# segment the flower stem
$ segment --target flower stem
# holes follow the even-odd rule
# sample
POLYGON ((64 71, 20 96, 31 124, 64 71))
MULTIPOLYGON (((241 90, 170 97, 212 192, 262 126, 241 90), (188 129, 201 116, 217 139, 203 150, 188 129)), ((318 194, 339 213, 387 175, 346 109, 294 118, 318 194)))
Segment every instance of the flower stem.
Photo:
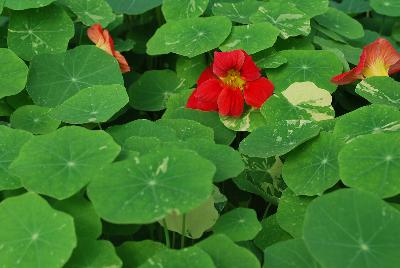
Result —
POLYGON ((163 222, 164 231, 165 239, 166 246, 169 248, 171 248, 169 233, 167 226, 167 223, 165 219, 164 218, 162 222, 163 222))
POLYGON ((181 240, 181 248, 184 248, 185 244, 185 240, 186 226, 186 214, 183 214, 182 219, 182 225, 181 240))

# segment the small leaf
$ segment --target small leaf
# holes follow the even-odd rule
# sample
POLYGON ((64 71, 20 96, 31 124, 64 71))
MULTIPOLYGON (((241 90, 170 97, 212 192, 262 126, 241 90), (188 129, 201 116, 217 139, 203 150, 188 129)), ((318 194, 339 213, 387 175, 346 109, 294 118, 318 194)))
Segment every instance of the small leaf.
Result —
POLYGON ((254 242, 257 246, 259 248, 264 251, 267 247, 276 244, 277 242, 292 239, 292 236, 280 227, 276 219, 276 214, 274 214, 266 218, 261 222, 262 226, 262 229, 254 240, 254 242))
POLYGON ((17 0, 19 1, 11 0, 5 0, 5 7, 6 7, 13 10, 21 10, 28 9, 39 8, 48 5, 57 0, 34 0, 36 1, 30 0, 17 0))
POLYGON ((379 104, 384 104, 393 106, 400 110, 400 83, 389 77, 371 77, 362 81, 357 85, 356 89, 356 93, 368 100, 369 102, 379 104))
POLYGON ((50 108, 43 107, 34 105, 25 105, 20 107, 14 111, 10 118, 10 123, 13 128, 22 129, 30 132, 34 134, 46 134, 55 131, 59 126, 61 122, 51 117, 50 116, 50 108))
POLYGON ((204 13, 208 6, 209 0, 182 0, 178 1, 174 0, 164 0, 162 6, 162 11, 167 22, 168 21, 197 17, 198 17, 204 13))
POLYGON ((374 11, 375 11, 380 14, 388 16, 399 17, 400 15, 400 11, 399 9, 400 5, 400 1, 398 0, 370 0, 370 5, 374 11))
POLYGON ((8 96, 14 95, 22 91, 25 87, 27 80, 28 73, 28 69, 24 61, 19 58, 14 52, 8 49, 4 48, 0 48, 0 64, 2 67, 0 70, 0 98, 8 96))
POLYGON ((133 15, 137 15, 141 14, 158 6, 162 4, 162 0, 107 0, 107 1, 113 9, 115 13, 122 14, 133 15))
POLYGON ((116 249, 119 256, 123 261, 124 266, 131 267, 139 267, 140 265, 145 263, 148 259, 161 250, 165 248, 164 244, 151 240, 144 240, 140 241, 129 241, 125 242, 116 249))

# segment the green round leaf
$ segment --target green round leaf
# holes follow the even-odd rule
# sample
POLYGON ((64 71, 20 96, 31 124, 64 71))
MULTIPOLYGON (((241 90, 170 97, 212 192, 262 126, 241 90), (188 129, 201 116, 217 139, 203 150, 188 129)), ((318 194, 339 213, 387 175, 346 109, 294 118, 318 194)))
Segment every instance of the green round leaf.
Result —
POLYGON ((235 243, 226 236, 222 234, 218 234, 210 237, 196 244, 196 247, 198 247, 205 251, 212 259, 216 267, 221 268, 259 268, 260 264, 257 258, 248 250, 235 244, 235 243))
POLYGON ((38 9, 32 9, 21 11, 13 11, 11 17, 8 32, 7 42, 10 49, 11 49, 18 55, 25 60, 30 60, 36 55, 48 53, 59 53, 67 50, 69 40, 74 36, 74 24, 66 12, 60 7, 53 5, 38 9))
POLYGON ((268 246, 275 244, 280 241, 284 241, 290 239, 292 239, 292 236, 280 227, 280 226, 277 222, 276 218, 276 214, 275 214, 266 218, 261 222, 262 226, 262 229, 258 234, 254 240, 254 242, 257 246, 259 248, 264 251, 268 246))
POLYGON ((165 248, 165 245, 155 241, 151 240, 144 240, 140 241, 132 241, 124 242, 123 244, 116 248, 117 252, 119 256, 123 261, 124 266, 129 267, 138 267, 143 264, 151 257, 159 251, 165 248))
POLYGON ((212 187, 212 181, 215 171, 215 166, 207 160, 202 158, 193 152, 184 150, 161 150, 154 153, 145 155, 139 158, 135 163, 131 161, 124 161, 113 164, 104 169, 88 187, 88 194, 100 216, 108 221, 116 223, 150 223, 161 219, 171 212, 185 213, 203 203, 211 193, 212 187))
POLYGON ((176 131, 178 139, 184 141, 190 139, 204 139, 212 141, 214 140, 214 130, 209 127, 207 127, 195 121, 186 119, 164 119, 156 121, 157 125, 168 127, 173 129, 176 131))
POLYGON ((229 51, 237 49, 241 49, 245 50, 249 54, 253 54, 262 50, 272 47, 276 41, 280 31, 278 29, 268 22, 263 22, 242 26, 233 26, 231 34, 220 47, 220 51, 229 51))
POLYGON ((239 131, 246 131, 250 132, 257 128, 265 125, 266 124, 265 119, 258 109, 249 109, 249 110, 243 113, 240 117, 224 116, 220 116, 220 119, 223 124, 228 128, 232 130, 239 131))
POLYGON ((151 121, 142 119, 140 120, 135 120, 126 124, 122 125, 115 125, 107 129, 107 132, 113 137, 115 141, 121 145, 123 145, 127 139, 133 136, 144 137, 152 137, 157 138, 162 141, 173 141, 177 140, 176 132, 172 129, 168 127, 162 126, 151 121))
POLYGON ((60 3, 68 7, 73 13, 77 15, 79 21, 88 26, 98 23, 105 27, 113 21, 114 21, 115 17, 111 8, 106 0, 87 0, 83 1, 69 0, 56 0, 60 3))
POLYGON ((173 268, 185 268, 189 267, 194 268, 214 268, 216 267, 210 257, 206 252, 201 249, 197 247, 192 247, 179 250, 166 249, 158 251, 157 253, 150 258, 143 264, 138 267, 141 268, 150 268, 154 267, 173 268))
MULTIPOLYGON (((185 229, 183 235, 192 239, 196 239, 201 238, 204 232, 208 230, 214 225, 217 220, 219 216, 218 211, 216 210, 213 197, 210 197, 207 201, 198 207, 184 214, 179 214, 173 213, 166 216, 165 221, 166 221, 168 230, 178 233, 182 235, 183 225, 183 220, 185 224, 185 229)), ((162 226, 164 226, 163 222, 160 222, 162 226)))
POLYGON ((134 153, 139 153, 139 155, 143 155, 152 152, 156 149, 159 149, 162 143, 161 142, 158 138, 152 137, 147 137, 133 136, 131 137, 126 139, 125 143, 123 145, 123 152, 129 155, 131 154, 134 155, 134 153))
POLYGON ((352 189, 342 189, 315 199, 308 207, 304 224, 304 240, 310 252, 323 267, 338 267, 359 268, 372 267, 393 268, 397 267, 400 262, 400 256, 397 251, 400 246, 400 230, 398 227, 400 223, 400 214, 397 210, 378 198, 376 195, 352 189))
POLYGON ((8 198, 0 203, 0 254, 1 264, 5 267, 20 267, 39 268, 48 267, 61 268, 67 261, 76 245, 76 241, 73 218, 65 213, 52 209, 44 199, 37 195, 32 193, 28 193, 18 196, 8 198))
POLYGON ((28 68, 24 62, 15 53, 8 49, 4 48, 0 48, 0 65, 3 66, 0 70, 0 98, 7 96, 15 95, 24 89, 27 81, 28 72, 28 68))
POLYGON ((316 261, 310 254, 303 240, 301 239, 294 239, 277 243, 265 249, 264 256, 265 262, 263 267, 266 268, 319 268, 321 267, 316 261))
POLYGON ((310 19, 305 13, 301 11, 293 5, 288 5, 286 1, 284 4, 277 1, 273 1, 271 2, 263 3, 254 14, 250 17, 250 21, 254 23, 261 22, 269 22, 273 25, 280 30, 280 37, 284 39, 294 36, 302 35, 306 36, 310 33, 311 29, 310 24, 310 19))
POLYGON ((49 107, 54 107, 60 104, 83 89, 97 85, 112 85, 116 84, 123 85, 123 81, 120 69, 116 60, 111 56, 94 46, 79 46, 64 53, 39 55, 32 60, 28 79, 27 91, 37 105, 49 107))
POLYGON ((43 107, 34 105, 24 105, 15 110, 11 116, 10 119, 11 126, 14 128, 21 129, 28 131, 34 134, 46 134, 55 131, 59 126, 61 122, 51 117, 50 116, 50 108, 43 107))
POLYGON ((320 127, 311 120, 287 120, 281 121, 270 122, 265 126, 256 129, 251 134, 241 141, 239 148, 240 152, 251 157, 260 157, 265 158, 277 155, 279 156, 287 153, 299 145, 316 136, 320 132, 320 127))
POLYGON ((333 133, 336 137, 345 141, 346 142, 350 142, 357 137, 363 135, 385 132, 383 133, 400 132, 400 111, 396 108, 384 105, 373 104, 359 108, 338 118, 337 118, 333 133))
POLYGON ((370 4, 373 10, 380 14, 388 16, 399 17, 400 15, 400 0, 370 0, 370 4))
POLYGON ((257 218, 256 212, 252 209, 244 208, 235 208, 221 216, 216 223, 213 228, 213 232, 218 234, 219 233, 225 234, 227 236, 233 241, 243 241, 250 240, 254 239, 262 227, 257 218))
POLYGON ((295 5, 295 7, 302 11, 310 17, 312 17, 323 14, 328 11, 329 0, 306 0, 308 1, 300 0, 288 0, 290 1, 284 0, 280 0, 282 4, 291 4, 295 5))
POLYGON ((335 2, 331 2, 331 6, 343 11, 349 14, 357 14, 366 12, 371 10, 369 0, 344 0, 339 3, 335 2))
POLYGON ((279 53, 288 60, 287 64, 275 69, 270 69, 268 73, 269 78, 273 81, 278 92, 287 89, 292 84, 296 82, 307 82, 305 81, 313 82, 316 86, 329 91, 330 92, 334 92, 337 86, 329 81, 330 79, 342 71, 342 64, 334 53, 327 51, 297 50, 288 50, 279 53))
POLYGON ((11 0, 5 0, 5 7, 15 10, 22 10, 27 9, 44 7, 45 6, 57 0, 17 0, 19 1, 11 0))
POLYGON ((235 137, 235 132, 225 127, 221 121, 220 121, 218 113, 212 112, 207 112, 196 110, 181 108, 179 108, 166 114, 163 118, 172 119, 178 119, 180 118, 193 120, 198 122, 206 126, 213 128, 215 137, 215 142, 222 144, 231 144, 235 137))
POLYGON ((215 17, 185 19, 169 22, 161 26, 147 43, 147 53, 150 55, 154 55, 167 54, 171 52, 188 57, 193 57, 218 47, 228 36, 231 30, 231 23, 228 18, 220 16, 213 16, 215 17))
POLYGON ((144 73, 128 90, 130 98, 130 105, 134 108, 139 110, 152 111, 158 111, 164 109, 169 96, 182 90, 184 85, 184 81, 178 78, 175 72, 168 70, 152 70, 144 73))
POLYGON ((23 146, 18 157, 11 165, 11 170, 22 179, 23 186, 32 191, 45 194, 60 199, 64 199, 69 197, 76 193, 88 183, 92 178, 97 176, 99 168, 113 161, 121 149, 106 132, 100 131, 96 131, 88 130, 84 128, 71 126, 62 128, 49 134, 34 137, 23 146))
POLYGON ((249 19, 251 15, 255 13, 261 4, 261 3, 255 0, 245 0, 241 1, 219 1, 215 3, 212 8, 212 13, 217 16, 225 16, 229 18, 233 22, 244 24, 249 24, 250 20, 249 19))
MULTIPOLYGON (((184 80, 184 84, 189 87, 194 85, 202 72, 206 69, 207 65, 205 57, 205 55, 199 55, 199 56, 191 58, 180 56, 178 58, 176 64, 176 71, 178 78, 184 80)), ((168 108, 168 103, 167 106, 168 108)))
POLYGON ((356 19, 354 19, 345 13, 335 8, 330 7, 326 13, 322 15, 315 17, 315 20, 321 25, 349 39, 356 39, 360 38, 364 36, 364 32, 363 27, 356 19))
POLYGON ((280 227, 291 235, 296 238, 301 238, 303 234, 303 225, 306 209, 312 198, 308 197, 301 196, 297 196, 288 188, 283 192, 279 202, 278 209, 276 215, 276 219, 280 227))
POLYGON ((136 15, 141 14, 162 4, 162 0, 107 0, 107 1, 116 13, 121 14, 136 15))
POLYGON ((287 59, 285 58, 273 48, 269 48, 271 49, 264 50, 255 54, 252 55, 252 57, 258 67, 263 68, 276 68, 286 63, 287 63, 287 59))
POLYGON ((400 147, 395 145, 400 144, 400 133, 394 133, 390 134, 382 133, 361 136, 346 145, 341 151, 339 155, 340 179, 348 186, 364 190, 370 191, 382 197, 389 197, 394 196, 400 193, 400 183, 398 179, 400 175, 400 167, 399 163, 400 155, 400 147))
POLYGON ((82 239, 78 241, 78 246, 74 251, 71 257, 64 267, 66 268, 87 267, 107 267, 118 268, 122 267, 122 262, 117 255, 113 246, 111 242, 103 240, 98 240, 82 239))
POLYGON ((112 85, 100 86, 100 85, 83 89, 56 107, 51 112, 51 116, 65 122, 72 124, 95 123, 99 123, 107 121, 127 104, 129 100, 126 90, 122 85, 112 85))
POLYGON ((74 220, 77 237, 80 239, 84 238, 93 239, 97 239, 101 235, 102 231, 102 225, 101 221, 99 217, 96 213, 91 203, 83 196, 78 194, 70 198, 52 203, 51 205, 56 209, 67 213, 72 216, 73 216, 74 220))
POLYGON ((182 0, 178 1, 174 0, 164 0, 162 6, 162 11, 164 15, 164 18, 168 21, 183 19, 201 16, 207 8, 209 0, 182 0))
POLYGON ((356 93, 368 100, 369 102, 379 104, 385 104, 393 106, 400 110, 400 83, 389 77, 371 77, 362 81, 357 85, 356 89, 356 93))
POLYGON ((330 188, 339 181, 339 170, 337 158, 342 145, 342 144, 332 133, 321 132, 319 136, 315 139, 311 140, 289 153, 282 170, 283 179, 290 189, 293 190, 296 195, 308 195, 306 196, 320 195, 326 190, 330 188))
POLYGON ((5 190, 16 189, 22 186, 19 178, 14 175, 9 169, 10 164, 16 159, 22 146, 33 136, 29 133, 21 130, 17 130, 10 128, 6 126, 0 126, 0 190, 5 190))

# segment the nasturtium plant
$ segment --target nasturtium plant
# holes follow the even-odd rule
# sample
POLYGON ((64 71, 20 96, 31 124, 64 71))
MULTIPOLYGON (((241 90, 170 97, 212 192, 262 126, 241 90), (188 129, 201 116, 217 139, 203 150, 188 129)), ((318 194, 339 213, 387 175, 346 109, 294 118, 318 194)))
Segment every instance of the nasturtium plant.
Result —
POLYGON ((400 181, 400 0, 0 0, 0 268, 74 268, 78 267, 139 268, 162 267, 237 268, 395 268, 400 267, 400 181))

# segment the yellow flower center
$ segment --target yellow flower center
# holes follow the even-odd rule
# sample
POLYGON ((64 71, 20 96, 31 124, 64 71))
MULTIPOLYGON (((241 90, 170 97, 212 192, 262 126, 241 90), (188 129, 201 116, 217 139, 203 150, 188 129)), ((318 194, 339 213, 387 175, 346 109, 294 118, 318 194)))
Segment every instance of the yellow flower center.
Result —
POLYGON ((241 78, 240 72, 234 69, 230 69, 232 70, 229 70, 226 76, 220 78, 223 82, 224 84, 229 86, 233 88, 237 88, 241 90, 243 90, 244 86, 246 83, 246 81, 241 78))
POLYGON ((385 65, 384 61, 379 59, 377 59, 377 60, 373 62, 374 63, 366 67, 363 71, 363 73, 364 77, 383 76, 388 76, 388 73, 389 67, 385 65))

